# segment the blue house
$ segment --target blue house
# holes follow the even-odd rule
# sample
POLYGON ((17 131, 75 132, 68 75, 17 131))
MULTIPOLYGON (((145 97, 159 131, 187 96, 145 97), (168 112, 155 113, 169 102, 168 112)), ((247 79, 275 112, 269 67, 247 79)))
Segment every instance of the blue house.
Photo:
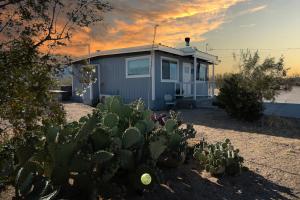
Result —
POLYGON ((73 79, 72 83, 73 93, 73 98, 81 101, 86 104, 90 104, 98 99, 113 95, 119 96, 127 103, 131 102, 139 98, 143 99, 146 105, 155 110, 162 109, 170 104, 186 100, 193 103, 205 99, 209 99, 213 97, 215 88, 214 77, 215 66, 219 63, 218 57, 198 50, 189 45, 189 38, 186 38, 186 47, 178 49, 162 45, 163 44, 141 46, 104 51, 98 51, 87 56, 78 59, 73 62, 73 79), (82 65, 84 60, 89 60, 92 65, 96 67, 95 71, 97 75, 97 81, 90 86, 82 96, 76 95, 76 90, 82 86, 78 74, 82 65))

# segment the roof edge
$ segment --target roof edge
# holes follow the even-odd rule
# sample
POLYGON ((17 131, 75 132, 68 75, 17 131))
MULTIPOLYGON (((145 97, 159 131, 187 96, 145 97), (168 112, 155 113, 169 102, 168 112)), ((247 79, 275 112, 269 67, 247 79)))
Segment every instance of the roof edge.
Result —
POLYGON ((71 62, 73 63, 88 59, 102 56, 115 55, 121 54, 132 53, 148 51, 157 50, 170 53, 181 56, 197 56, 198 58, 206 60, 216 64, 219 62, 217 56, 204 52, 197 50, 199 49, 194 48, 194 52, 185 52, 179 49, 167 46, 160 44, 156 44, 154 45, 146 45, 133 47, 116 49, 102 51, 91 53, 90 56, 88 55, 76 58, 71 62))

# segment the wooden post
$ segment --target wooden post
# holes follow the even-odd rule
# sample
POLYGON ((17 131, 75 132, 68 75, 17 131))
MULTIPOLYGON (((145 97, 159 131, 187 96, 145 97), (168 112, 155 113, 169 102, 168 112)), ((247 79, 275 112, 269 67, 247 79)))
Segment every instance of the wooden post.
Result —
POLYGON ((195 101, 196 99, 196 77, 197 69, 196 71, 197 65, 197 59, 195 53, 194 56, 194 96, 193 97, 195 101))

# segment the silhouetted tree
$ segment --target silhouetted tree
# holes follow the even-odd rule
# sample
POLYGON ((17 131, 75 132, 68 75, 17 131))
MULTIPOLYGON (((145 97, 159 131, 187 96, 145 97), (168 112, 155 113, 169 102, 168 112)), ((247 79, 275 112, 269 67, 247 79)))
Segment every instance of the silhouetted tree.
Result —
POLYGON ((63 123, 64 119, 64 114, 62 106, 50 95, 49 90, 55 87, 54 75, 61 70, 62 57, 58 57, 51 54, 52 50, 63 45, 72 38, 72 34, 75 30, 79 30, 92 24, 103 20, 103 12, 109 11, 111 7, 108 3, 102 0, 0 0, 0 39, 1 37, 0 49, 0 119, 9 121, 16 133, 21 133, 27 130, 32 130, 40 122, 50 121, 54 123, 63 123))

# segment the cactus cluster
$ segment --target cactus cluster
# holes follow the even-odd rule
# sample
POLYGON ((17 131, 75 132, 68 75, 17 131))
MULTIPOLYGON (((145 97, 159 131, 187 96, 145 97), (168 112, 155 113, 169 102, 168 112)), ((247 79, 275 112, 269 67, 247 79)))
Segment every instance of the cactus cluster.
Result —
POLYGON ((204 169, 212 174, 212 175, 217 176, 225 174, 230 175, 235 175, 241 172, 242 168, 243 158, 239 154, 239 150, 234 148, 231 143, 229 139, 227 139, 223 142, 218 142, 214 144, 208 144, 203 138, 194 148, 194 152, 193 156, 198 162, 201 169, 204 169))
POLYGON ((178 119, 178 115, 171 111, 170 117, 164 116, 164 124, 154 118, 155 114, 151 111, 146 109, 142 101, 139 100, 129 105, 123 104, 121 99, 117 97, 106 98, 105 104, 99 104, 93 113, 81 118, 78 122, 74 122, 61 126, 48 125, 41 128, 42 133, 34 150, 32 150, 30 145, 23 146, 23 155, 18 158, 20 162, 16 165, 17 173, 15 187, 16 185, 16 197, 21 197, 27 199, 38 199, 42 197, 52 199, 58 196, 64 199, 63 192, 65 187, 70 187, 80 191, 81 194, 86 194, 83 198, 95 199, 102 194, 102 189, 113 183, 119 184, 124 188, 132 187, 136 190, 148 189, 161 180, 160 164, 168 165, 168 162, 172 163, 174 159, 177 161, 176 166, 184 162, 187 145, 187 139, 191 138, 195 136, 195 131, 191 125, 183 126, 178 119), (147 174, 147 180, 152 180, 145 185, 141 180, 141 176, 147 174))

